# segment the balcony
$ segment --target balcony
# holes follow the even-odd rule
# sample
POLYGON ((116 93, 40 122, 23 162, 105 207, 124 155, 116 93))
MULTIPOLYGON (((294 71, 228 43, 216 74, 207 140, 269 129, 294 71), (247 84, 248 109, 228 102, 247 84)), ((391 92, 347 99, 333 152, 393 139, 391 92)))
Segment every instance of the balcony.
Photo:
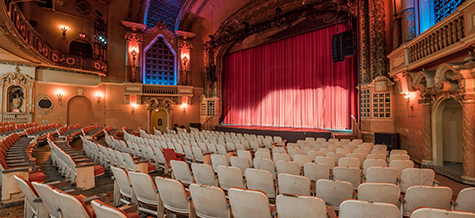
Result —
POLYGON ((185 96, 188 97, 193 97, 193 86, 179 86, 157 85, 152 85, 136 83, 124 83, 124 95, 136 95, 156 97, 181 97, 185 96))
POLYGON ((437 61, 459 52, 470 49, 475 43, 475 0, 468 0, 463 4, 454 12, 443 20, 436 24, 426 31, 404 45, 396 49, 388 55, 390 62, 390 70, 389 75, 392 76, 407 71, 417 71, 437 61))
POLYGON ((94 58, 87 58, 62 52, 56 49, 43 39, 35 29, 31 26, 29 22, 24 16, 16 4, 8 4, 11 1, 7 0, 0 4, 0 15, 0 19, 3 19, 3 23, 0 24, 4 32, 9 32, 3 35, 6 35, 14 37, 13 41, 15 41, 19 44, 33 53, 44 63, 58 67, 74 69, 89 72, 103 76, 107 76, 107 64, 102 60, 94 58), (4 19, 5 14, 8 16, 4 19))

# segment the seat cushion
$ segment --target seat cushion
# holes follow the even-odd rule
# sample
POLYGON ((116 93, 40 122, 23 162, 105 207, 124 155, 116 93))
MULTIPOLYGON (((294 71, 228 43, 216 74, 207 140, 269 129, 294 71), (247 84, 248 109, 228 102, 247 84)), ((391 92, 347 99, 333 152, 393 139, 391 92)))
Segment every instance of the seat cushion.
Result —
POLYGON ((155 165, 153 164, 148 164, 148 172, 152 172, 155 171, 155 165))
POLYGON ((99 165, 95 165, 94 168, 94 176, 96 176, 104 174, 105 170, 105 168, 99 165))
POLYGON ((44 173, 36 171, 37 172, 29 172, 29 182, 33 182, 34 180, 34 182, 43 183, 46 177, 44 173))

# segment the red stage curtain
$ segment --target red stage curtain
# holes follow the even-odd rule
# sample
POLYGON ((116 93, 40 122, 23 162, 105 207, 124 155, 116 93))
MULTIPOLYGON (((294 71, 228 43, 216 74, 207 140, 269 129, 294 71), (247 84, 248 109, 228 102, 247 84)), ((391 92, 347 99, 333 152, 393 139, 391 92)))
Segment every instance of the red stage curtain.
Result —
MULTIPOLYGON (((250 49, 241 51, 225 56, 224 61, 223 88, 223 112, 225 124, 288 127, 350 129, 351 114, 357 117, 357 72, 354 57, 347 57, 344 62, 334 63, 332 59, 331 40, 333 34, 337 33, 336 25, 312 32, 250 49)), ((346 30, 346 25, 339 25, 339 31, 346 30)))

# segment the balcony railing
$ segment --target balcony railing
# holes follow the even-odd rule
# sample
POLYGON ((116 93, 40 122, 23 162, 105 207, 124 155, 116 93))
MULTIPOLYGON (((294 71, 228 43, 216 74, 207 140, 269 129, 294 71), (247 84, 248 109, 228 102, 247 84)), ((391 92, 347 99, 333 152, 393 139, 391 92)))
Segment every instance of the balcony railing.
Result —
POLYGON ((22 113, 8 112, 4 112, 3 115, 3 122, 14 122, 15 124, 24 123, 28 123, 29 121, 29 114, 27 113, 22 113))
POLYGON ((143 88, 143 93, 150 94, 178 94, 178 87, 174 86, 153 85, 144 85, 143 88))
POLYGON ((7 13, 16 32, 16 34, 29 48, 31 50, 51 64, 57 66, 93 72, 102 75, 107 75, 107 63, 98 59, 89 58, 68 54, 57 50, 46 42, 30 24, 28 20, 24 16, 16 4, 7 4, 10 2, 5 0, 6 6, 9 9, 7 13))

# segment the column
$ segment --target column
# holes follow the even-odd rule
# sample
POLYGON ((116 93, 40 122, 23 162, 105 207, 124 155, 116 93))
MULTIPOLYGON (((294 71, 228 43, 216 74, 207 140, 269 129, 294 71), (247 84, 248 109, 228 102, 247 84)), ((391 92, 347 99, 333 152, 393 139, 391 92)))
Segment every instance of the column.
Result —
POLYGON ((424 102, 422 103, 423 109, 424 130, 424 137, 423 158, 423 162, 430 163, 431 163, 432 159, 432 130, 431 121, 432 105, 430 102, 430 98, 424 98, 423 100, 424 102))
POLYGON ((415 10, 413 0, 401 0, 401 13, 400 11, 401 17, 401 24, 402 42, 407 42, 411 40, 416 37, 415 22, 415 10))
POLYGON ((471 98, 472 99, 462 100, 463 131, 463 174, 462 178, 465 179, 475 181, 475 99, 471 98))
POLYGON ((142 52, 143 31, 145 30, 147 26, 143 24, 126 21, 121 21, 122 25, 126 26, 126 33, 124 37, 126 41, 126 57, 125 64, 126 62, 125 71, 125 76, 124 81, 133 83, 138 82, 142 82, 140 78, 141 74, 140 75, 141 69, 140 71, 141 61, 140 56, 142 52))

